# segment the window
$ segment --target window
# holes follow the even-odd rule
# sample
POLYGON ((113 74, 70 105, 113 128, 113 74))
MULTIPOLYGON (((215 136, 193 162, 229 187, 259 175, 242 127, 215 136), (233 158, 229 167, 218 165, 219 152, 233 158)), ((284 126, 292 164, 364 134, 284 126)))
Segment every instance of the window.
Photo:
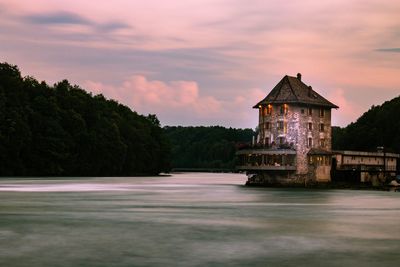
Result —
POLYGON ((308 138, 308 147, 312 147, 312 138, 308 138))
POLYGON ((267 137, 265 139, 265 144, 268 145, 270 144, 270 139, 271 138, 267 137))
POLYGON ((312 128, 312 123, 310 121, 308 124, 308 130, 310 130, 311 132, 312 128))
POLYGON ((324 148, 325 146, 325 139, 321 138, 323 139, 320 139, 320 147, 324 148))
POLYGON ((283 130, 284 128, 284 122, 282 121, 278 121, 277 124, 277 129, 279 130, 283 130))
POLYGON ((284 144, 285 142, 285 138, 283 137, 279 137, 279 144, 284 144))
POLYGON ((283 115, 287 115, 288 109, 288 105, 287 104, 283 104, 282 106, 281 104, 280 110, 280 114, 283 115))
POLYGON ((268 104, 266 108, 266 113, 267 115, 271 115, 272 113, 272 105, 268 104))
POLYGON ((324 132, 324 125, 322 122, 320 125, 320 129, 319 130, 320 132, 324 132))
POLYGON ((304 109, 301 109, 301 114, 304 114, 305 113, 304 109))
POLYGON ((271 127, 270 122, 266 122, 265 124, 265 128, 266 130, 270 130, 271 127))
POLYGON ((319 116, 322 117, 324 117, 325 111, 325 109, 324 108, 320 108, 319 112, 319 116))
POLYGON ((308 115, 310 115, 311 117, 312 113, 312 108, 310 106, 308 109, 308 115))

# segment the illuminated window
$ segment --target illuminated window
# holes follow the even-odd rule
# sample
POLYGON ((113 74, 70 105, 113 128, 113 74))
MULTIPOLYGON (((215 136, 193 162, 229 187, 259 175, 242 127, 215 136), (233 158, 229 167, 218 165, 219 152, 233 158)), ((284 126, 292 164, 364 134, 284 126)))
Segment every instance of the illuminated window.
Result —
POLYGON ((288 106, 287 104, 283 104, 282 106, 281 104, 280 110, 280 114, 283 115, 287 115, 288 111, 288 106))
POLYGON ((266 108, 266 111, 267 115, 271 115, 272 113, 272 105, 268 104, 266 108))

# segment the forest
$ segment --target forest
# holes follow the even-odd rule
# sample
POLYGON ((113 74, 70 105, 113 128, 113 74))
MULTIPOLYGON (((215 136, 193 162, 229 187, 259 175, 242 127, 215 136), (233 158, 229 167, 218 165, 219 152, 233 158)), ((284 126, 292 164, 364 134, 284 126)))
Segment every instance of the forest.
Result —
POLYGON ((0 63, 0 176, 116 176, 153 175, 170 169, 170 147, 158 120, 155 115, 142 116, 113 100, 108 100, 102 95, 92 95, 65 80, 50 86, 44 82, 39 82, 31 77, 22 77, 18 67, 5 63, 0 63))
POLYGON ((200 126, 196 127, 166 126, 163 129, 171 144, 171 167, 186 169, 197 168, 209 170, 218 169, 233 170, 235 162, 235 153, 238 146, 251 142, 252 136, 256 133, 251 129, 241 129, 227 128, 219 126, 208 126, 210 127, 200 126))
POLYGON ((372 151, 376 151, 377 147, 383 146, 387 152, 400 153, 400 121, 399 117, 400 113, 400 96, 385 102, 381 105, 373 106, 359 118, 354 122, 343 128, 337 127, 332 127, 332 148, 339 150, 351 150, 372 151))

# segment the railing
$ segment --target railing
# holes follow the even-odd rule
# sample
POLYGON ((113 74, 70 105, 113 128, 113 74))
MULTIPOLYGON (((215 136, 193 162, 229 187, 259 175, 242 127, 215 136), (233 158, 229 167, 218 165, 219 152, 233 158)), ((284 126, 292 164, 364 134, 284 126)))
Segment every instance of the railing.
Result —
POLYGON ((394 166, 386 166, 386 167, 383 165, 342 165, 335 168, 338 170, 345 170, 362 171, 377 172, 381 172, 385 171, 388 172, 394 172, 396 171, 396 167, 394 166))
POLYGON ((270 170, 285 171, 283 170, 290 171, 295 171, 296 170, 296 166, 286 165, 288 166, 284 166, 266 165, 242 165, 240 166, 236 166, 236 169, 239 170, 270 170))

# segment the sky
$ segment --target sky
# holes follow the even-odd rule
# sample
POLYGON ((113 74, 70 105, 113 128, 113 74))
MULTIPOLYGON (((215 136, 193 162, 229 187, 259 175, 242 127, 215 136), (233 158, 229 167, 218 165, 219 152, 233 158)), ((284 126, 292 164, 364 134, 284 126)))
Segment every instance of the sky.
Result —
POLYGON ((215 0, 145 0, 84 1, 72 0, 0 0, 0 61, 18 65, 23 75, 28 75, 50 84, 66 79, 90 92, 114 99, 141 114, 156 114, 163 125, 219 125, 238 128, 253 128, 257 126, 258 112, 251 107, 267 95, 272 88, 286 75, 294 76, 301 72, 303 81, 340 108, 333 111, 332 126, 344 126, 353 122, 373 105, 377 105, 400 95, 400 0, 327 0, 323 1, 215 0))

